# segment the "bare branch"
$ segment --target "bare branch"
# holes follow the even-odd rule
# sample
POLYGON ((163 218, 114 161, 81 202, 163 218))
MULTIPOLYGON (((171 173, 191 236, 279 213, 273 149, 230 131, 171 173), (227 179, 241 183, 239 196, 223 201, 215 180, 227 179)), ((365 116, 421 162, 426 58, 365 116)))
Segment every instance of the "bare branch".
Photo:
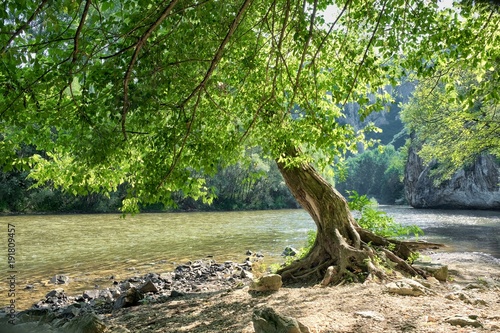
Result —
POLYGON ((312 60, 314 62, 317 57, 321 51, 328 37, 332 32, 337 23, 344 14, 351 2, 351 0, 348 0, 345 4, 341 11, 335 20, 331 25, 326 35, 321 42, 312 60))
POLYGON ((77 29, 74 38, 74 46, 72 54, 72 64, 76 63, 79 43, 79 35, 80 35, 84 25, 86 18, 88 14, 89 8, 91 4, 91 0, 87 0, 77 29))

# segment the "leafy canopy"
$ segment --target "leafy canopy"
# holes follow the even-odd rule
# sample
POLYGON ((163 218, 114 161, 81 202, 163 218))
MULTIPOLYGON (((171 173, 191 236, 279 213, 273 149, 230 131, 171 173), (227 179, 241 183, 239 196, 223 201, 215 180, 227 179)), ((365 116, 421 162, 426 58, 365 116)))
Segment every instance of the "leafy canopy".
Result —
POLYGON ((245 147, 260 146, 266 155, 274 159, 287 159, 286 152, 289 146, 303 146, 302 162, 311 160, 312 153, 323 152, 325 166, 355 147, 365 135, 342 122, 342 107, 349 102, 359 102, 361 116, 380 109, 388 95, 383 89, 401 74, 403 67, 427 75, 455 67, 454 58, 478 60, 487 75, 499 79, 491 55, 498 55, 498 35, 492 27, 498 27, 498 13, 486 6, 472 7, 459 16, 451 10, 440 11, 436 2, 395 0, 285 1, 259 0, 222 1, 172 0, 168 1, 134 0, 97 1, 44 0, 39 2, 11 1, 0 14, 3 23, 0 28, 0 165, 32 168, 31 176, 41 183, 49 181, 74 193, 111 192, 124 182, 129 187, 124 209, 135 210, 138 202, 170 202, 170 195, 180 189, 186 196, 212 199, 203 179, 192 174, 213 174, 221 163, 232 164, 240 158, 245 147), (20 160, 16 154, 22 144, 32 145, 42 153, 20 160), (376 95, 375 103, 368 101, 368 92, 376 95), (462 31, 471 32, 464 40, 462 31))
MULTIPOLYGON (((476 78, 469 73, 462 72, 457 77, 456 83, 437 83, 430 86, 429 82, 424 82, 419 85, 410 103, 404 106, 402 113, 402 118, 409 130, 414 134, 422 148, 418 154, 428 163, 435 159, 440 162, 434 172, 442 179, 448 178, 459 168, 465 164, 471 163, 482 153, 490 153, 500 158, 500 106, 497 102, 490 99, 482 92, 480 96, 476 97, 471 104, 464 97, 479 84, 476 78)), ((498 89, 498 85, 493 81, 488 89, 493 90, 498 89)))

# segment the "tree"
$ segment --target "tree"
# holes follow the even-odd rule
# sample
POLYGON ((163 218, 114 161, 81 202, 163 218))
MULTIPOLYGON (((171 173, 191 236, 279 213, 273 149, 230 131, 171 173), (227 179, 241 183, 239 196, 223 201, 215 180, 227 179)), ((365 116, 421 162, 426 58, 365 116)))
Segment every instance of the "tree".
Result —
MULTIPOLYGON (((321 167, 337 162, 364 137, 364 130, 356 131, 339 120, 346 103, 359 103, 362 116, 382 108, 388 95, 383 88, 389 83, 395 84, 401 68, 397 63, 404 59, 406 68, 412 68, 434 55, 431 51, 439 48, 420 48, 438 43, 442 24, 449 25, 453 13, 439 13, 437 4, 420 1, 381 0, 305 1, 242 0, 238 1, 196 0, 131 0, 99 1, 45 0, 40 2, 8 2, 0 16, 4 23, 0 31, 0 111, 2 164, 12 164, 17 159, 13 153, 21 143, 32 144, 47 153, 48 158, 34 156, 28 160, 33 178, 42 183, 47 179, 73 193, 110 193, 121 184, 128 184, 128 193, 123 205, 125 211, 135 211, 138 203, 171 202, 171 194, 181 190, 188 197, 212 199, 203 178, 191 174, 214 174, 218 165, 236 163, 244 146, 262 148, 265 155, 275 160, 290 190, 316 222, 318 233, 314 246, 306 257, 282 271, 284 279, 320 277, 328 265, 337 265, 337 281, 363 272, 383 275, 374 264, 374 253, 367 244, 388 245, 388 241, 359 228, 350 213, 346 201, 311 165, 314 153, 321 152, 328 158, 314 162, 321 167), (368 101, 369 92, 375 97, 375 103, 368 101)), ((395 253, 404 258, 410 254, 398 241, 395 253)), ((402 268, 414 274, 415 270, 393 256, 402 268)), ((481 12, 478 18, 470 16, 474 24, 484 19, 481 12)))
POLYGON ((434 159, 440 163, 435 172, 441 180, 447 179, 463 165, 474 161, 479 155, 486 152, 498 156, 500 155, 500 124, 499 105, 500 95, 498 91, 500 80, 500 50, 498 46, 500 42, 500 34, 497 29, 500 22, 499 11, 500 7, 497 1, 479 1, 475 3, 469 0, 463 0, 460 5, 460 14, 454 13, 452 9, 446 9, 446 13, 451 14, 447 19, 450 23, 446 33, 438 39, 428 39, 424 47, 435 50, 434 55, 421 62, 420 74, 427 73, 418 77, 419 83, 412 99, 403 107, 402 117, 408 129, 419 141, 416 146, 424 144, 419 154, 427 163, 434 159))
POLYGON ((476 160, 480 154, 487 153, 500 157, 500 105, 495 101, 490 99, 486 100, 488 94, 497 94, 498 82, 488 79, 495 74, 490 72, 485 79, 490 82, 488 90, 475 97, 471 104, 465 97, 470 94, 470 90, 476 89, 480 83, 476 77, 467 72, 460 72, 452 74, 456 81, 447 83, 425 81, 420 84, 410 102, 403 107, 402 118, 408 129, 416 140, 413 144, 418 147, 422 146, 419 152, 425 163, 429 163, 434 160, 440 162, 433 171, 439 180, 448 179, 461 167, 476 160))

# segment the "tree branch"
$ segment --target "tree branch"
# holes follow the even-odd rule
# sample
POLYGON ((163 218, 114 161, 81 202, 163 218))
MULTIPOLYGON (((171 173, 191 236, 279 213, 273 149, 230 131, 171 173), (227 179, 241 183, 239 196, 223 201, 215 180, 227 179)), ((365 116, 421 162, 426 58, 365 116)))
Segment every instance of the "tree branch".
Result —
POLYGON ((376 33, 380 24, 381 20, 385 10, 388 0, 386 0, 383 4, 382 8, 380 12, 374 29, 367 46, 366 47, 361 61, 356 72, 356 74, 352 84, 349 91, 343 104, 343 106, 345 106, 356 85, 360 71, 366 60, 370 47, 373 42, 375 38, 376 33))
POLYGON ((129 105, 128 94, 129 88, 129 84, 131 77, 133 68, 137 60, 139 53, 144 45, 146 41, 154 30, 163 22, 170 13, 176 4, 177 4, 178 0, 172 0, 169 4, 164 10, 159 17, 140 38, 135 47, 135 50, 133 54, 123 80, 124 98, 121 123, 122 131, 125 140, 127 139, 126 124, 126 118, 128 111, 129 105))
POLYGON ((84 25, 89 9, 90 6, 92 1, 91 0, 87 0, 77 29, 74 38, 74 46, 72 54, 72 64, 76 63, 79 43, 79 35, 80 35, 84 25))
POLYGON ((186 99, 182 102, 180 106, 182 107, 189 102, 189 100, 195 96, 197 92, 205 86, 221 59, 225 48, 227 44, 236 30, 244 14, 252 1, 253 0, 245 0, 238 13, 232 23, 225 37, 221 43, 213 58, 210 66, 201 82, 200 82, 186 99))
POLYGON ((27 21, 20 27, 16 31, 2 48, 0 51, 0 55, 5 53, 6 50, 10 44, 21 32, 27 28, 29 24, 33 21, 48 1, 49 0, 43 0, 41 3, 27 21))

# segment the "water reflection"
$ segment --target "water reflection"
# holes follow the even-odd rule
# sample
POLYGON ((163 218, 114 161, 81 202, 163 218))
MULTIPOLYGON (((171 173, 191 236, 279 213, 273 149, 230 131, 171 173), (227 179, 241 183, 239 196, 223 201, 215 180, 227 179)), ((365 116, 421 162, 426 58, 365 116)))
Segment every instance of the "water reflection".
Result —
POLYGON ((381 206, 385 211, 397 221, 403 224, 416 224, 424 230, 425 234, 423 239, 431 241, 442 242, 448 246, 446 251, 469 252, 482 252, 490 254, 496 258, 500 258, 500 212, 496 211, 462 210, 434 210, 414 209, 410 207, 402 206, 381 206))

